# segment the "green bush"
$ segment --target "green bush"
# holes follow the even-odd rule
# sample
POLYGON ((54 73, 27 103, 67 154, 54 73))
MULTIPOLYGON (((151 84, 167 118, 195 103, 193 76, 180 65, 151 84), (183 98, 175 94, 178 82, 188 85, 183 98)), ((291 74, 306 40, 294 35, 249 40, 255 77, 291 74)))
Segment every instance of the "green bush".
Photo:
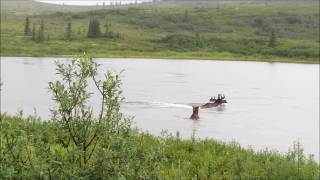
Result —
POLYGON ((82 150, 68 142, 70 136, 61 123, 53 120, 45 121, 33 116, 25 118, 21 115, 11 116, 1 114, 1 139, 0 160, 1 164, 0 173, 0 179, 63 179, 67 178, 74 179, 186 179, 298 179, 316 180, 320 172, 319 165, 312 156, 306 157, 299 142, 295 143, 291 150, 286 155, 275 151, 266 151, 256 152, 251 149, 245 149, 236 143, 227 144, 208 139, 202 140, 195 138, 188 140, 183 140, 178 136, 163 134, 160 138, 148 134, 140 133, 132 129, 128 134, 118 133, 111 136, 102 136, 98 142, 90 160, 85 164, 81 163, 82 150))
POLYGON ((169 35, 161 39, 162 44, 163 43, 165 43, 173 50, 190 50, 199 48, 203 47, 204 43, 200 37, 198 36, 193 36, 181 34, 172 34, 174 35, 169 35))

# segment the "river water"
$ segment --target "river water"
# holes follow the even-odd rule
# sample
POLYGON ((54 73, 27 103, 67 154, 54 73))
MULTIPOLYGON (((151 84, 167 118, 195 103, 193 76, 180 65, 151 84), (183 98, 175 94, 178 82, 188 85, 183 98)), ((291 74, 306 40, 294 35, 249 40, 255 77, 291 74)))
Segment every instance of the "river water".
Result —
MULTIPOLYGON (((122 76, 123 84, 123 95, 126 99, 122 106, 122 111, 129 116, 134 116, 134 124, 142 131, 147 131, 158 136, 164 129, 174 134, 178 131, 183 138, 190 138, 193 132, 200 138, 212 138, 228 142, 233 141, 239 142, 243 147, 251 147, 256 150, 275 149, 281 152, 287 152, 294 142, 298 140, 302 143, 306 154, 313 154, 318 158, 319 137, 319 65, 275 63, 228 61, 175 60, 129 59, 95 59, 102 64, 102 70, 111 70, 115 72, 119 72, 124 69, 122 76), (200 120, 196 121, 188 119, 192 113, 191 105, 196 104, 206 103, 211 96, 215 96, 219 93, 224 93, 228 104, 216 108, 199 110, 200 120)), ((18 109, 23 109, 26 114, 36 113, 45 119, 50 117, 49 109, 55 107, 48 91, 48 82, 56 79, 54 60, 64 61, 66 59, 56 58, 1 57, 1 80, 3 84, 1 94, 1 110, 10 114, 15 114, 18 109)), ((94 107, 98 107, 99 99, 92 100, 94 107)))

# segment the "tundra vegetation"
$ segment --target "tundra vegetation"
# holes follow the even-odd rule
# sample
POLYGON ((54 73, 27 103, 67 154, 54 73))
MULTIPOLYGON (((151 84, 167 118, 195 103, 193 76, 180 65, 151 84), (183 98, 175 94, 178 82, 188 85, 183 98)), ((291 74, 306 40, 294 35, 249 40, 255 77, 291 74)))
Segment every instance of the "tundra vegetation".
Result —
POLYGON ((0 179, 7 179, 294 179, 301 179, 316 180, 320 174, 319 164, 312 155, 306 156, 300 143, 296 142, 286 154, 275 151, 265 150, 258 152, 248 148, 244 148, 236 143, 225 143, 210 139, 198 139, 193 135, 190 139, 184 140, 180 138, 179 133, 175 135, 164 133, 158 137, 146 133, 142 133, 132 127, 132 119, 123 115, 119 110, 122 99, 121 92, 121 74, 107 72, 104 76, 99 75, 99 66, 89 56, 84 55, 76 57, 68 63, 62 64, 57 63, 57 73, 61 78, 54 82, 49 82, 49 88, 56 106, 52 111, 52 118, 48 120, 42 120, 36 116, 24 117, 22 111, 13 116, 1 113, 0 170, 0 179), (90 83, 95 85, 100 96, 101 102, 99 109, 95 109, 89 104, 92 93, 88 91, 87 87, 90 83))
POLYGON ((319 7, 317 1, 310 1, 306 3, 294 4, 285 2, 277 4, 270 0, 270 3, 253 4, 241 3, 210 4, 206 6, 163 6, 159 5, 129 6, 122 8, 100 6, 88 11, 81 11, 69 9, 65 7, 61 9, 55 8, 56 12, 47 10, 47 13, 37 11, 33 13, 26 11, 26 13, 10 11, 1 11, 1 43, 6 45, 1 47, 1 56, 56 56, 67 55, 85 51, 95 57, 138 57, 155 58, 206 59, 251 60, 293 62, 319 63, 319 7))

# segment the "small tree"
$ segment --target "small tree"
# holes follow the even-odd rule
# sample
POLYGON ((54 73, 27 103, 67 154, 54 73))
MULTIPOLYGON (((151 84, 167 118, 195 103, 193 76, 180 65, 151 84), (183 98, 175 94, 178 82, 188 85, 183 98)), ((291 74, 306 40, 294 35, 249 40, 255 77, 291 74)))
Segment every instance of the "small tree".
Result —
POLYGON ((272 31, 270 37, 269 41, 268 46, 274 48, 276 45, 276 36, 274 31, 272 31))
POLYGON ((107 20, 106 19, 106 24, 104 25, 105 29, 105 31, 104 35, 106 36, 108 34, 109 30, 109 25, 107 20))
POLYGON ((66 38, 67 40, 71 40, 72 32, 71 22, 70 21, 67 25, 66 32, 66 38))
POLYGON ((183 21, 185 23, 189 21, 189 13, 187 9, 184 14, 183 21))
POLYGON ((89 23, 88 33, 88 37, 91 38, 96 38, 101 36, 100 23, 98 19, 94 18, 92 18, 89 23))
POLYGON ((30 23, 28 15, 25 20, 24 34, 26 35, 30 35, 31 30, 30 29, 30 23))
POLYGON ((36 41, 36 29, 35 24, 33 24, 32 33, 32 37, 30 38, 34 41, 36 41))
POLYGON ((105 28, 104 36, 106 36, 106 38, 111 30, 111 28, 112 24, 111 21, 107 20, 106 21, 106 22, 104 26, 105 28))
MULTIPOLYGON (((72 146, 76 146, 80 166, 87 164, 95 150, 96 145, 100 141, 105 141, 115 135, 122 133, 128 134, 130 127, 130 119, 123 117, 122 113, 119 112, 120 108, 120 102, 124 99, 120 97, 122 92, 120 88, 121 82, 119 78, 119 74, 115 75, 110 72, 104 74, 105 80, 97 80, 98 70, 99 65, 94 62, 90 57, 84 55, 73 58, 70 64, 61 64, 57 62, 57 72, 63 80, 49 83, 49 88, 53 94, 53 98, 57 105, 57 108, 53 111, 55 118, 67 133, 72 142, 72 146), (93 109, 93 107, 88 104, 90 97, 94 93, 88 92, 88 84, 90 80, 94 83, 101 96, 100 112, 95 116, 93 109)), ((62 144, 68 148, 68 140, 62 144)))
POLYGON ((112 31, 111 26, 112 28, 112 22, 107 20, 106 21, 106 22, 104 26, 105 27, 105 31, 103 35, 105 35, 103 36, 111 39, 120 39, 121 37, 120 33, 112 31))
POLYGON ((38 31, 38 38, 36 40, 39 42, 43 42, 45 38, 44 31, 44 24, 43 19, 40 24, 40 27, 38 31))

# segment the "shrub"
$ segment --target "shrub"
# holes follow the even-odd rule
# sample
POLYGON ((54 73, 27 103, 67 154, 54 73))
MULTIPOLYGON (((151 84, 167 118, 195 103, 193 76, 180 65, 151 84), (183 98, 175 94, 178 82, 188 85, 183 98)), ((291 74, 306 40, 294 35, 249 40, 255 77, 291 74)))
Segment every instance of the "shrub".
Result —
POLYGON ((181 34, 174 34, 172 35, 168 35, 160 40, 162 41, 160 42, 166 43, 171 49, 176 50, 187 50, 199 48, 203 47, 205 42, 198 36, 200 35, 192 36, 181 34))
POLYGON ((120 88, 121 82, 118 75, 114 75, 109 71, 105 76, 105 80, 97 80, 98 66, 92 59, 84 55, 84 56, 75 57, 70 64, 61 64, 57 62, 57 71, 63 81, 49 82, 49 88, 53 94, 53 98, 57 105, 57 109, 53 110, 55 119, 59 122, 68 135, 68 137, 63 139, 68 139, 68 142, 73 142, 73 145, 82 152, 78 156, 80 168, 82 164, 87 164, 95 150, 96 146, 101 139, 105 139, 119 133, 128 133, 130 126, 130 122, 119 112, 122 99, 120 96, 122 92, 120 88), (94 116, 93 109, 88 103, 92 93, 88 92, 88 79, 93 82, 100 93, 101 99, 100 115, 94 116))

